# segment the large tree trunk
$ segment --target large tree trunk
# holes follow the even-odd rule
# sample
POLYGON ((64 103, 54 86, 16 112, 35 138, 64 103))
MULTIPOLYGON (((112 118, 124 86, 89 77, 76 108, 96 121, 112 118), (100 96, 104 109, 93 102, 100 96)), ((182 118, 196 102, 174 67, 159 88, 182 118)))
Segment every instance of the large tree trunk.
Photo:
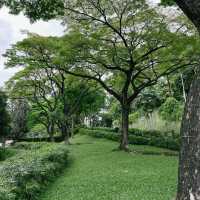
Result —
POLYGON ((193 23, 200 33, 200 1, 198 0, 175 0, 178 5, 187 16, 193 23))
MULTIPOLYGON (((200 71, 199 69, 193 81, 188 95, 181 127, 181 147, 179 161, 179 170, 178 187, 177 200, 200 200, 200 71)), ((193 23, 200 33, 200 0, 175 0, 178 5, 193 23)))
POLYGON ((120 147, 119 145, 120 150, 129 151, 128 145, 129 143, 128 138, 129 122, 129 117, 130 105, 122 105, 122 112, 121 127, 121 136, 120 147))
POLYGON ((180 154, 179 169, 179 176, 178 187, 177 200, 200 200, 200 71, 198 71, 197 76, 193 81, 191 86, 186 105, 182 122, 181 131, 182 142, 180 154))

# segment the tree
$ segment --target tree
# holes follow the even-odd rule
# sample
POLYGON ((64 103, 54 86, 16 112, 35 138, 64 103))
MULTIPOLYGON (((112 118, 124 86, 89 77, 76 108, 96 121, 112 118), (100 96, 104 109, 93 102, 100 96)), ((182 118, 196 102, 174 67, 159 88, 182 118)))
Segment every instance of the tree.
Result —
POLYGON ((51 57, 58 52, 57 50, 59 42, 56 38, 51 38, 40 37, 29 33, 29 38, 15 44, 12 48, 7 51, 6 55, 8 59, 7 67, 12 67, 21 66, 23 69, 17 73, 9 80, 7 89, 9 87, 10 94, 16 98, 20 96, 28 98, 32 103, 37 105, 36 111, 38 120, 46 127, 48 133, 53 140, 55 125, 57 125, 61 131, 62 135, 67 143, 69 142, 70 132, 70 126, 73 119, 75 114, 87 113, 91 112, 89 109, 94 111, 98 109, 104 98, 104 94, 96 85, 85 80, 78 79, 69 75, 55 67, 56 63, 63 64, 67 63, 59 63, 63 58, 58 54, 53 61, 48 60, 48 62, 42 58, 46 56, 51 57))
POLYGON ((128 150, 128 127, 129 125, 128 116, 130 112, 131 103, 136 99, 138 95, 143 89, 152 85, 156 84, 160 77, 168 75, 173 72, 178 68, 188 65, 187 61, 182 62, 184 58, 170 56, 173 51, 172 48, 169 56, 168 52, 173 36, 167 29, 166 25, 163 21, 161 16, 159 16, 152 10, 142 1, 116 1, 114 4, 113 1, 106 1, 106 3, 101 1, 89 1, 66 2, 66 9, 69 17, 68 21, 72 22, 72 26, 76 26, 77 31, 81 33, 81 40, 78 41, 85 50, 84 55, 77 54, 75 66, 81 71, 82 65, 86 71, 86 75, 79 72, 65 71, 73 75, 94 80, 98 82, 104 89, 118 100, 120 104, 122 113, 122 123, 121 127, 122 133, 120 149, 124 150, 128 150), (86 40, 86 45, 80 43, 86 40), (173 64, 169 62, 173 59, 173 64))
POLYGON ((192 81, 194 77, 196 72, 195 72, 196 70, 192 68, 188 68, 174 76, 172 84, 172 87, 174 95, 173 95, 177 100, 181 101, 186 102, 186 98, 189 92, 190 86, 192 81))
POLYGON ((19 14, 22 10, 24 13, 24 15, 30 18, 32 22, 33 22, 40 19, 47 20, 51 20, 49 19, 55 18, 59 16, 63 16, 64 14, 64 1, 62 0, 33 0, 35 1, 27 0, 1 0, 0 3, 0 8, 3 6, 7 6, 10 8, 10 12, 13 14, 19 14))
MULTIPOLYGON (((199 175, 200 173, 199 168, 200 170, 200 144, 199 140, 200 136, 200 129, 199 112, 200 90, 200 72, 199 67, 195 75, 191 85, 186 104, 182 121, 181 130, 181 136, 182 142, 181 149, 179 159, 179 172, 178 185, 177 200, 198 200, 200 197, 199 189, 200 187, 199 175)), ((198 0, 174 0, 177 4, 196 27, 200 34, 200 9, 198 0)), ((168 1, 163 0, 163 3, 167 3, 168 1)))
MULTIPOLYGON (((65 67, 61 69, 69 74, 98 82, 104 89, 118 100, 121 106, 122 114, 122 135, 119 149, 128 150, 128 117, 131 104, 143 89, 152 85, 156 84, 160 77, 168 75, 181 67, 191 65, 189 57, 185 54, 177 55, 175 46, 181 49, 181 47, 187 40, 182 33, 178 37, 167 29, 167 25, 164 21, 162 16, 157 15, 155 11, 149 8, 144 1, 105 1, 101 0, 93 1, 88 0, 78 1, 68 1, 58 6, 52 1, 51 9, 54 4, 57 15, 60 9, 64 9, 67 14, 67 18, 68 26, 72 31, 63 38, 63 44, 60 53, 63 57, 60 62, 71 63, 71 68, 65 67)), ((31 13, 31 5, 22 1, 12 1, 11 11, 17 13, 21 10, 33 20, 40 18, 47 19, 52 18, 51 13, 46 12, 42 13, 37 13, 51 2, 47 1, 45 5, 41 1, 36 4, 40 9, 31 13)), ((47 55, 42 57, 44 62, 49 62, 49 58, 47 55)), ((56 64, 56 68, 61 67, 56 58, 56 64)), ((5 5, 11 5, 5 2, 5 5)))
POLYGON ((157 94, 155 89, 153 88, 149 88, 143 91, 138 97, 135 103, 134 108, 140 109, 144 115, 148 118, 151 118, 153 111, 157 108, 161 106, 162 101, 161 97, 157 94))
POLYGON ((11 117, 11 127, 12 137, 14 137, 16 139, 22 138, 28 130, 27 123, 27 117, 29 109, 28 101, 25 99, 13 99, 12 101, 11 99, 9 106, 10 104, 11 109, 10 113, 11 117))
POLYGON ((159 113, 164 120, 171 121, 171 122, 176 121, 180 121, 182 116, 183 111, 182 107, 183 108, 181 104, 173 97, 168 97, 164 103, 163 103, 159 109, 159 113))
POLYGON ((113 116, 109 113, 100 113, 101 120, 100 121, 100 126, 105 127, 112 127, 113 120, 113 116))
POLYGON ((2 142, 4 148, 5 146, 5 142, 7 135, 8 137, 9 131, 9 123, 10 121, 9 116, 7 110, 7 97, 5 93, 1 89, 0 94, 0 117, 1 115, 0 120, 0 138, 2 142))

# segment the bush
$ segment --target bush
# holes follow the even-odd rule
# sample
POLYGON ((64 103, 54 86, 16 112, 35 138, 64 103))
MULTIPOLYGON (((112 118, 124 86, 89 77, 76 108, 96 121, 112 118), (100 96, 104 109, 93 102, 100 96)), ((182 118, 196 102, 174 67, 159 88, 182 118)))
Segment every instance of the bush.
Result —
MULTIPOLYGON (((158 147, 165 148, 172 150, 179 150, 180 148, 180 136, 173 133, 167 132, 162 133, 158 131, 145 131, 137 129, 130 129, 129 132, 129 142, 130 144, 143 145, 149 145, 158 147)), ((97 128, 99 129, 94 128, 96 129, 80 129, 79 132, 81 134, 89 135, 98 138, 104 138, 116 141, 119 141, 120 139, 120 134, 113 131, 111 130, 113 129, 104 130, 97 128)))
POLYGON ((14 150, 10 149, 0 148, 0 161, 3 161, 10 157, 15 155, 16 152, 14 150))
POLYGON ((139 112, 133 112, 135 113, 131 113, 129 116, 129 123, 132 124, 136 122, 139 118, 140 116, 139 112))
POLYGON ((46 131, 46 127, 43 125, 41 124, 37 124, 33 127, 32 128, 26 135, 26 138, 41 138, 48 137, 48 135, 46 131))
MULTIPOLYGON (((15 149, 26 150, 38 150, 42 147, 45 146, 43 145, 47 143, 42 142, 44 143, 40 142, 36 143, 28 142, 19 142, 15 144, 13 148, 15 149)), ((47 144, 48 146, 48 143, 47 144)))
POLYGON ((66 146, 62 144, 36 143, 30 143, 28 144, 24 143, 16 146, 16 148, 22 147, 21 152, 7 160, 2 163, 0 170, 0 200, 35 200, 39 198, 39 195, 43 189, 62 169, 66 165, 67 161, 68 150, 66 146))
POLYGON ((129 137, 129 142, 130 144, 141 145, 148 145, 149 143, 149 139, 141 136, 137 136, 131 135, 129 137))
POLYGON ((159 113, 164 120, 171 121, 180 121, 183 113, 183 105, 174 98, 173 97, 169 97, 164 103, 165 104, 162 104, 159 110, 159 113))
POLYGON ((116 132, 116 128, 100 127, 94 127, 96 128, 92 128, 92 130, 96 130, 105 131, 112 132, 116 132))

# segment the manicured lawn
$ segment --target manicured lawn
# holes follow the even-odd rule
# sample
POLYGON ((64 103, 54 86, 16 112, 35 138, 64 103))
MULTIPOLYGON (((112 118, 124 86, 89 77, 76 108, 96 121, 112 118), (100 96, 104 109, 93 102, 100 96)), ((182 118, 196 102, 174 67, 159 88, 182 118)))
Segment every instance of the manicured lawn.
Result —
POLYGON ((65 172, 52 184, 42 196, 40 200, 170 200, 174 197, 176 189, 177 169, 177 156, 152 155, 165 152, 170 152, 169 151, 153 147, 141 146, 134 146, 135 153, 130 153, 120 152, 115 150, 117 143, 108 140, 91 138, 87 136, 76 136, 73 140, 70 146, 71 165, 66 168, 65 172))

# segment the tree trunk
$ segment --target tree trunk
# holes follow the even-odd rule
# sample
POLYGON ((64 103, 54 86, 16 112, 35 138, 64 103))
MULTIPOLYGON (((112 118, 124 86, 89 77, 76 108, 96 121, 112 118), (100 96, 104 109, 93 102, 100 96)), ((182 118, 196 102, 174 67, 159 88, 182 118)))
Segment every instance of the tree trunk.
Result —
POLYGON ((199 107, 200 101, 200 69, 196 76, 197 76, 193 81, 188 96, 186 105, 182 122, 181 131, 182 142, 179 161, 179 174, 178 187, 177 200, 200 200, 200 105, 199 107))
POLYGON ((51 122, 48 126, 48 132, 50 139, 51 143, 52 142, 56 141, 54 139, 54 124, 52 123, 51 122))
POLYGON ((64 139, 65 144, 70 144, 69 139, 70 138, 69 134, 68 125, 65 123, 64 122, 61 126, 61 129, 62 135, 64 139))
POLYGON ((129 122, 129 116, 130 106, 128 105, 122 105, 122 117, 121 121, 122 119, 121 124, 121 139, 119 148, 120 150, 129 151, 128 143, 129 144, 128 138, 129 122))
POLYGON ((175 1, 182 10, 193 23, 200 33, 200 7, 199 0, 175 0, 175 1))
MULTIPOLYGON (((179 170, 178 185, 177 200, 200 200, 200 105, 199 107, 200 101, 200 71, 199 69, 192 83, 189 94, 188 93, 181 129, 181 147, 179 161, 179 170)), ((199 0, 175 0, 176 2, 182 10, 193 23, 199 32, 200 34, 200 4, 199 0)))

